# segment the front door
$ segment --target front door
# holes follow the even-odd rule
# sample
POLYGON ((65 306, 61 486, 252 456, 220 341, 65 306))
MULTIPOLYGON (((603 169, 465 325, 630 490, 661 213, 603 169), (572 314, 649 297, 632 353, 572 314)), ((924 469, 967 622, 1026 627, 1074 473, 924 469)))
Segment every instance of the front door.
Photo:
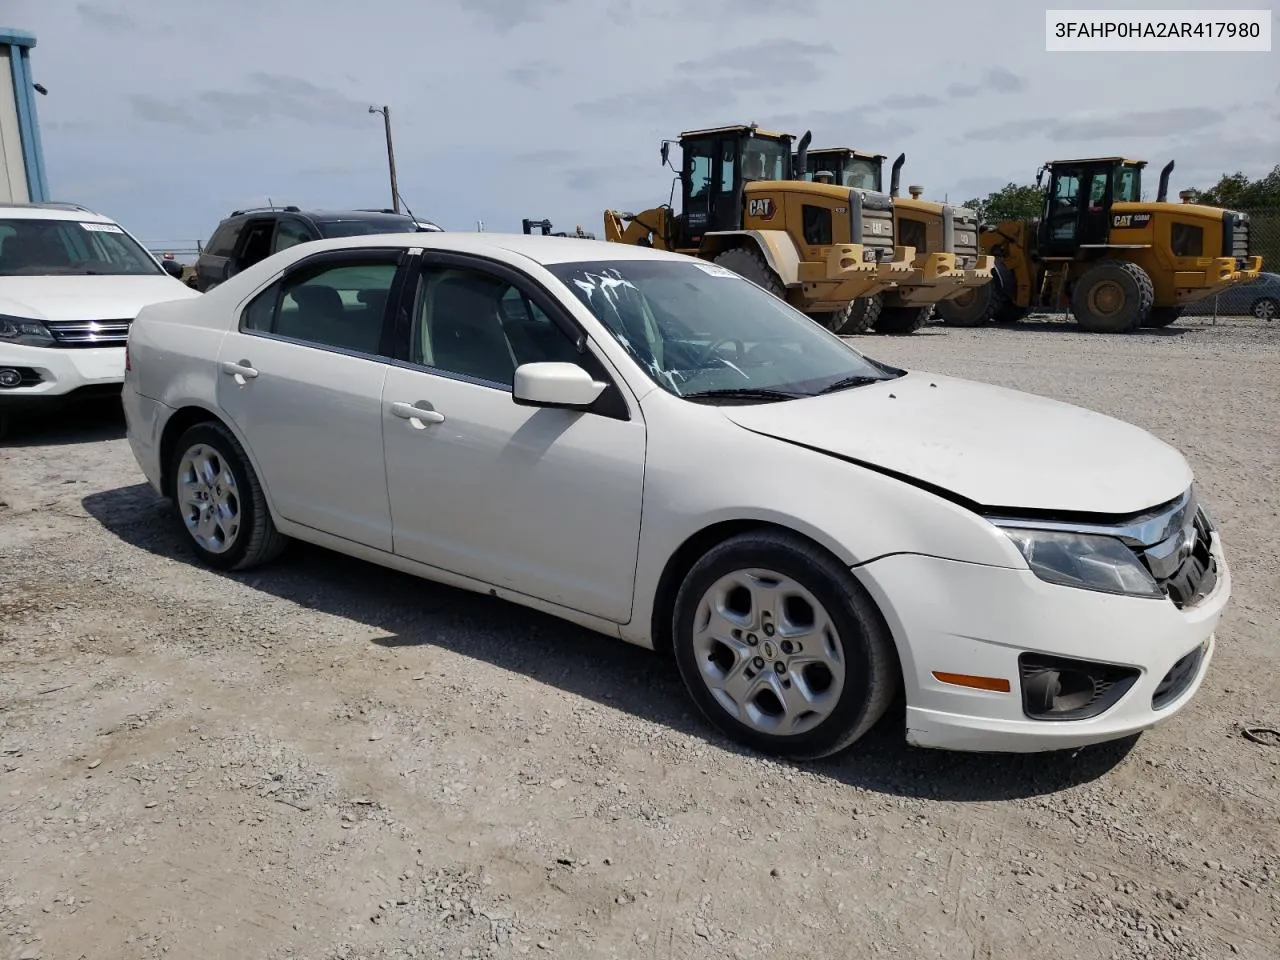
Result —
POLYGON ((1075 166, 1055 169, 1047 200, 1047 212, 1042 229, 1044 233, 1040 253, 1045 256, 1073 256, 1081 246, 1106 244, 1109 233, 1109 214, 1111 203, 1111 186, 1108 168, 1100 166, 1075 166))
POLYGON ((514 271, 461 256, 428 253, 412 301, 412 319, 396 349, 402 360, 389 369, 383 394, 382 417, 395 553, 496 586, 617 622, 629 620, 639 535, 646 436, 644 424, 594 353, 580 354, 563 326, 571 323, 553 302, 514 271), (539 361, 566 361, 582 364, 594 377, 612 382, 601 401, 590 411, 517 406, 510 393, 517 365, 539 361))
POLYGON ((351 541, 391 551, 391 518, 386 488, 381 429, 381 395, 392 341, 386 317, 403 251, 368 249, 316 255, 301 261, 249 303, 237 328, 226 335, 218 359, 218 402, 249 445, 272 501, 283 518, 351 541))

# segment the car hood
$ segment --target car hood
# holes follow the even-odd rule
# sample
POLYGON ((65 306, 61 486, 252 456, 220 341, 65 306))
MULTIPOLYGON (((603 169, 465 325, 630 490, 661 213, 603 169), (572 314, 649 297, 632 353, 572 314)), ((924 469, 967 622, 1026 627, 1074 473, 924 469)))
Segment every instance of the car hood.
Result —
POLYGON ((1073 405, 988 384, 913 371, 897 379, 797 401, 720 408, 729 420, 748 430, 844 458, 928 485, 986 508, 1120 515, 1143 511, 1180 496, 1194 479, 1186 460, 1177 450, 1136 426, 1073 405))
POLYGON ((201 295, 180 281, 165 274, 150 276, 33 276, 0 277, 0 313, 38 320, 133 319, 141 308, 152 303, 201 295))

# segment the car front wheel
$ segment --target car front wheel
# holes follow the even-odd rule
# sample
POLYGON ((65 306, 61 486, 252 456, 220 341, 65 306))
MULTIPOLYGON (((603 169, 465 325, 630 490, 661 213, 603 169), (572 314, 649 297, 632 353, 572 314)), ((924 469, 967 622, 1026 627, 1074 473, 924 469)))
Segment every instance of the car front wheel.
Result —
POLYGON ((735 740, 763 752, 797 760, 821 758, 845 750, 882 717, 900 684, 899 668, 888 629, 861 585, 837 561, 802 539, 784 533, 756 532, 737 536, 713 548, 694 565, 678 592, 673 623, 675 655, 684 682, 706 717, 735 740))
POLYGON ((262 487, 241 445, 225 426, 216 422, 203 422, 190 427, 177 442, 171 467, 172 495, 178 518, 196 555, 209 566, 225 570, 243 570, 266 562, 280 554, 288 540, 277 531, 269 513, 262 487))

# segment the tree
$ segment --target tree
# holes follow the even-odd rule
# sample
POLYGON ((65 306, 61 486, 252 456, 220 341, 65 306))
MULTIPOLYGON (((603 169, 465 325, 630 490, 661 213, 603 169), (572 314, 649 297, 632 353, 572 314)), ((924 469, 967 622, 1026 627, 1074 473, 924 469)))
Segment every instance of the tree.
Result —
POLYGON ((1241 172, 1223 175, 1216 185, 1205 190, 1192 190, 1193 202, 1209 205, 1234 209, 1280 208, 1280 164, 1276 164, 1270 173, 1256 180, 1251 180, 1241 172))
POLYGON ((1042 216, 1044 190, 1034 185, 1021 185, 1010 182, 1000 190, 990 193, 986 199, 971 199, 964 205, 975 210, 980 222, 993 223, 1005 220, 1024 220, 1042 216))

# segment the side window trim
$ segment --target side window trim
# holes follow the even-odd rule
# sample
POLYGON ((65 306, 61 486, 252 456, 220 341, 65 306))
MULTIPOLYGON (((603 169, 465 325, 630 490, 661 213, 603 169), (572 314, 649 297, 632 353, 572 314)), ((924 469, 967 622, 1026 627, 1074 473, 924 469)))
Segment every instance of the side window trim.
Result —
POLYGON ((264 338, 338 354, 388 361, 394 358, 397 322, 409 270, 405 267, 413 260, 407 249, 398 247, 362 247, 336 251, 323 251, 301 258, 273 277, 244 302, 237 319, 236 332, 244 335, 264 338), (383 314, 377 354, 372 354, 314 341, 277 334, 275 330, 285 287, 293 279, 316 269, 366 262, 372 260, 393 264, 397 268, 392 280, 383 314), (271 331, 246 328, 247 314, 261 298, 269 295, 273 297, 271 309, 271 331))
POLYGON ((585 411, 614 419, 631 420, 638 414, 632 407, 633 399, 623 385, 625 381, 602 352, 592 344, 586 331, 537 280, 522 273, 499 260, 476 254, 427 250, 411 257, 404 268, 399 299, 395 308, 396 322, 391 325, 394 332, 394 348, 387 353, 394 365, 444 378, 466 382, 510 393, 511 388, 458 373, 413 362, 411 341, 413 322, 422 294, 422 274, 425 269, 435 267, 469 269, 488 274, 514 287, 531 304, 539 308, 573 344, 577 353, 589 358, 588 365, 594 364, 603 375, 608 386, 596 403, 585 411))

